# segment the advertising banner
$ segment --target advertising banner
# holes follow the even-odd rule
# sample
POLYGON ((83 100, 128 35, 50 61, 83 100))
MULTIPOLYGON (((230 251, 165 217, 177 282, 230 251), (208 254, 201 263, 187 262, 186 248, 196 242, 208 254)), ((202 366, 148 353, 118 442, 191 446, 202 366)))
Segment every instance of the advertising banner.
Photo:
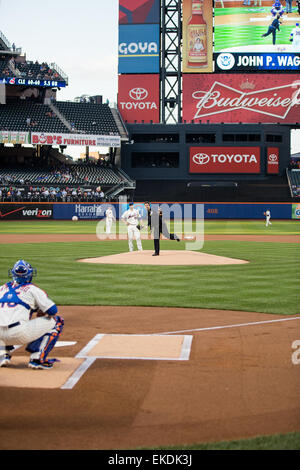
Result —
POLYGON ((119 73, 159 73, 159 64, 160 43, 159 24, 146 24, 144 25, 119 25, 119 73))
POLYGON ((196 75, 189 74, 183 76, 183 120, 199 122, 209 121, 215 123, 259 123, 278 123, 293 124, 299 122, 300 108, 300 75, 295 76, 282 74, 275 75, 261 74, 216 74, 196 75))
POLYGON ((36 145, 38 144, 43 145, 66 145, 79 146, 120 147, 120 136, 89 135, 79 134, 67 134, 49 133, 45 133, 31 132, 31 144, 36 145))
MULTIPOLYGON (((54 210, 53 218, 56 219, 65 220, 72 219, 73 216, 77 216, 79 220, 102 220, 105 216, 105 211, 112 205, 109 203, 83 203, 65 204, 62 203, 58 204, 54 204, 53 208, 54 210)), ((117 217, 118 211, 118 205, 114 204, 113 206, 117 217)))
POLYGON ((64 81, 46 80, 30 79, 11 77, 7 77, 3 78, 4 77, 0 78, 0 84, 29 86, 40 87, 57 87, 61 88, 66 87, 66 82, 64 81))
POLYGON ((190 147, 189 168, 190 173, 260 173, 260 147, 190 147))
POLYGON ((220 2, 215 2, 214 15, 214 55, 216 72, 227 70, 244 72, 249 71, 284 71, 295 72, 299 71, 300 57, 300 38, 299 17, 296 5, 292 5, 293 1, 287 2, 254 2, 250 6, 250 0, 247 5, 237 2, 231 2, 229 9, 220 2))
POLYGON ((160 0, 119 0, 119 24, 147 24, 154 23, 158 24, 160 21, 160 0))
POLYGON ((143 121, 148 124, 151 120, 154 123, 160 123, 160 118, 159 105, 160 101, 159 86, 159 74, 155 75, 151 74, 147 75, 142 75, 139 74, 135 75, 119 75, 118 100, 118 107, 124 121, 131 123, 137 122, 140 123, 143 121))
POLYGON ((292 204, 292 219, 296 219, 300 220, 300 204, 292 204))
POLYGON ((267 173, 270 174, 278 174, 279 172, 279 151, 278 147, 268 147, 267 152, 267 173))
MULTIPOLYGON (((264 211, 270 210, 272 219, 291 219, 291 208, 292 204, 260 203, 239 204, 231 203, 233 204, 223 203, 224 204, 216 203, 205 203, 205 219, 265 219, 264 211)), ((299 217, 300 219, 300 212, 299 217)))
POLYGON ((5 203, 0 203, 0 221, 3 220, 47 220, 53 218, 53 204, 44 204, 34 203, 30 204, 22 203, 13 204, 5 203))
POLYGON ((8 131, 1 131, 0 129, 0 143, 22 144, 26 144, 30 143, 29 133, 28 132, 8 131))
POLYGON ((208 73, 213 72, 213 9, 212 0, 182 0, 183 30, 182 69, 183 73, 208 73))

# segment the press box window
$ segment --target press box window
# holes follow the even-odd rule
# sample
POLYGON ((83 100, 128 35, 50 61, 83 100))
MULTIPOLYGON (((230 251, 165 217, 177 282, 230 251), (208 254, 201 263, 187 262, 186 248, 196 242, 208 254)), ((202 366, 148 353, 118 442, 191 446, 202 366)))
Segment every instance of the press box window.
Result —
POLYGON ((278 135, 268 134, 266 136, 266 141, 268 142, 272 142, 281 143, 282 141, 282 135, 278 135))
POLYGON ((135 143, 178 143, 179 141, 179 134, 133 134, 131 138, 134 142, 135 143))
POLYGON ((261 138, 260 134, 223 134, 222 137, 223 142, 258 142, 262 139, 261 138))
POLYGON ((134 152, 132 155, 132 168, 179 168, 179 153, 157 153, 134 152))
POLYGON ((208 134, 186 134, 186 142, 189 143, 215 143, 216 139, 216 135, 212 133, 208 134))

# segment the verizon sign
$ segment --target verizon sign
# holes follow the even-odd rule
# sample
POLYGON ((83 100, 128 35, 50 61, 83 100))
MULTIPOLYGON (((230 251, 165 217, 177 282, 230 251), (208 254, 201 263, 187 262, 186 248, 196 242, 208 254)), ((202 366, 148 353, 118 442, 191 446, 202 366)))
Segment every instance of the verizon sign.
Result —
POLYGON ((118 107, 124 121, 131 123, 144 121, 146 124, 153 120, 154 124, 159 122, 159 75, 150 75, 119 75, 118 107))
POLYGON ((189 169, 190 173, 260 173, 260 147, 190 147, 190 164, 189 169))
POLYGON ((295 123, 300 121, 300 75, 289 75, 227 74, 196 76, 190 74, 183 77, 183 119, 189 122, 193 120, 197 122, 202 121, 233 123, 261 123, 295 123))

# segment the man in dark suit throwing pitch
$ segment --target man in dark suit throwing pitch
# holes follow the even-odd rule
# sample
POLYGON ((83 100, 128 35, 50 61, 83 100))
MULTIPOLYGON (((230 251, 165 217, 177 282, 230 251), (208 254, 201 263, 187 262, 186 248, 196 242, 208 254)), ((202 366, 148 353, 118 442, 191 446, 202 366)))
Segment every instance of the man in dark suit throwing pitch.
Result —
POLYGON ((162 212, 160 208, 152 208, 150 202, 145 202, 144 204, 147 211, 148 221, 148 226, 152 232, 154 240, 154 249, 155 251, 152 256, 158 256, 160 253, 160 239, 161 233, 165 237, 171 240, 175 240, 179 242, 180 240, 178 236, 173 233, 169 233, 166 223, 163 219, 162 212))

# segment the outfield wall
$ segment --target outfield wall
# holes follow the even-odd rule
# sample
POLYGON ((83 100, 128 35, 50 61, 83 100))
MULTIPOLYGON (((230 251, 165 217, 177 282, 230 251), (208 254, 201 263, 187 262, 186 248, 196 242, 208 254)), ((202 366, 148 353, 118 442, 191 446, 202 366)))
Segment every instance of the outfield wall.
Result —
MULTIPOLYGON (((55 203, 51 204, 47 203, 0 203, 0 221, 11 220, 71 220, 73 216, 77 216, 81 220, 101 220, 105 215, 106 210, 109 206, 113 206, 115 210, 116 219, 119 219, 121 215, 128 207, 128 203, 55 203)), ((282 203, 218 203, 204 203, 204 219, 264 219, 264 212, 269 209, 273 219, 300 219, 300 204, 282 203)), ((170 218, 177 218, 183 216, 195 219, 197 216, 197 207, 202 203, 164 203, 160 202, 159 204, 167 205, 171 210, 170 218), (175 216, 171 208, 177 208, 175 216)), ((146 217, 146 213, 143 203, 136 203, 135 205, 140 211, 143 217, 146 217)))

